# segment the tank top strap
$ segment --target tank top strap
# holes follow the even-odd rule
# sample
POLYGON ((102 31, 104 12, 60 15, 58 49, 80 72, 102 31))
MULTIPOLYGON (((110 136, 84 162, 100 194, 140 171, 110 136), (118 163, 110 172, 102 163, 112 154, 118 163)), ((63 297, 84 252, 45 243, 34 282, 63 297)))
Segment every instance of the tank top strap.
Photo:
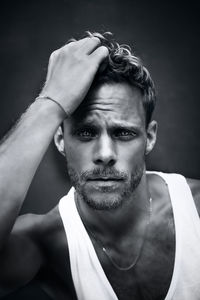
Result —
POLYGON ((69 251, 70 263, 72 276, 77 296, 79 300, 116 300, 118 299, 108 280, 100 263, 92 243, 84 226, 77 210, 74 198, 74 190, 73 188, 69 191, 68 195, 62 198, 59 203, 59 210, 63 223, 67 238, 69 251))
POLYGON ((170 286, 165 300, 199 300, 200 290, 200 278, 199 274, 200 266, 200 220, 192 195, 191 191, 184 176, 177 174, 171 174, 160 172, 155 172, 151 171, 146 173, 152 173, 161 176, 166 183, 168 187, 170 197, 173 211, 175 227, 175 240, 176 240, 174 269, 170 286))

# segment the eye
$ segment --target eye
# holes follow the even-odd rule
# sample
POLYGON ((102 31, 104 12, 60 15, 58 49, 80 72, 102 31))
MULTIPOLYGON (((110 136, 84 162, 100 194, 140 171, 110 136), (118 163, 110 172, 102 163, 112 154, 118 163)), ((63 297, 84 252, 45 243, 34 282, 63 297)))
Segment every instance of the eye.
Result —
POLYGON ((125 140, 123 141, 131 140, 136 137, 136 132, 135 132, 131 130, 125 129, 116 129, 114 132, 114 137, 118 139, 125 140))
POLYGON ((75 134, 80 140, 84 140, 86 141, 96 137, 97 135, 96 131, 94 129, 90 128, 80 128, 82 129, 78 129, 75 134))

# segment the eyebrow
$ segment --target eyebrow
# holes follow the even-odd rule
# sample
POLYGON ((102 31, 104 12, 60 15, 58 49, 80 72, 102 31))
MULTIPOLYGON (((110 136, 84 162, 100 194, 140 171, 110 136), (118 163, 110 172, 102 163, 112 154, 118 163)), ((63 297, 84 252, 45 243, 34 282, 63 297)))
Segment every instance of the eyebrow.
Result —
MULTIPOLYGON (((125 121, 119 122, 115 121, 117 122, 110 122, 108 125, 109 128, 114 129, 121 129, 119 128, 126 129, 124 128, 131 130, 139 130, 141 128, 141 124, 132 123, 125 121)), ((100 125, 92 120, 84 120, 82 121, 77 122, 71 127, 73 127, 72 130, 73 131, 79 128, 84 127, 90 127, 98 129, 100 125)))

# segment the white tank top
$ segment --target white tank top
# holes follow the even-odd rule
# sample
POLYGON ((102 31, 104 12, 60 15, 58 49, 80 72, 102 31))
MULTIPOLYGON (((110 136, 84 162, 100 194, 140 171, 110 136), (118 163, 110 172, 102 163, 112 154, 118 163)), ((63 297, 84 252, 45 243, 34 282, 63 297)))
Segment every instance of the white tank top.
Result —
MULTIPOLYGON (((190 189, 184 177, 177 174, 167 174, 159 172, 146 172, 159 175, 164 179, 168 186, 174 217, 176 237, 175 258, 174 268, 171 283, 167 294, 165 300, 200 300, 200 221, 193 199, 190 189)), ((77 211, 74 199, 74 189, 72 188, 67 195, 62 198, 59 203, 59 209, 65 230, 68 243, 71 271, 74 284, 78 300, 116 300, 118 299, 107 278, 97 256, 92 243, 77 211)))

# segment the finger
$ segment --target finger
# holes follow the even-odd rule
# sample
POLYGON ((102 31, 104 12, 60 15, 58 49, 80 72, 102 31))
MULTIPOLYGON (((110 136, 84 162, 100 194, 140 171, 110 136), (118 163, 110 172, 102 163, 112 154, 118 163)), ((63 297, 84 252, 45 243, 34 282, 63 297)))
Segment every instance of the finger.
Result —
POLYGON ((80 44, 80 48, 77 50, 81 53, 88 54, 88 55, 92 53, 99 45, 101 43, 99 38, 95 37, 91 37, 91 38, 89 37, 81 46, 80 44))
POLYGON ((68 42, 63 46, 56 51, 60 52, 64 52, 68 50, 66 49, 70 49, 74 51, 78 48, 80 48, 86 41, 90 39, 90 37, 87 37, 82 39, 77 41, 78 40, 72 39, 68 41, 70 42, 68 42))
POLYGON ((97 48, 90 56, 99 66, 104 59, 105 61, 106 56, 107 58, 109 54, 108 48, 104 46, 101 46, 97 48))
POLYGON ((70 45, 71 44, 72 45, 76 45, 80 47, 81 46, 88 40, 91 38, 89 37, 87 37, 79 40, 75 40, 75 39, 71 41, 69 42, 71 43, 67 43, 64 47, 70 45))

